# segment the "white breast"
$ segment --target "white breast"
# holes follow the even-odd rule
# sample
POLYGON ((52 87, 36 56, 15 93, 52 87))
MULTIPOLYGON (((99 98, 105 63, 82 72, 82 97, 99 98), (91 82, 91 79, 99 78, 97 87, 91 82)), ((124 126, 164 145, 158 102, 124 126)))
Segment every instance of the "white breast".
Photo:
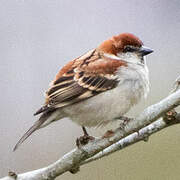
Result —
POLYGON ((138 103, 141 97, 146 97, 149 90, 149 86, 148 71, 147 67, 139 64, 134 65, 129 64, 128 69, 125 67, 121 68, 117 73, 117 76, 120 81, 117 87, 113 89, 97 95, 79 103, 68 106, 62 109, 64 113, 74 121, 80 125, 89 127, 98 126, 101 124, 105 124, 124 114, 129 111, 130 108, 137 103, 138 103))

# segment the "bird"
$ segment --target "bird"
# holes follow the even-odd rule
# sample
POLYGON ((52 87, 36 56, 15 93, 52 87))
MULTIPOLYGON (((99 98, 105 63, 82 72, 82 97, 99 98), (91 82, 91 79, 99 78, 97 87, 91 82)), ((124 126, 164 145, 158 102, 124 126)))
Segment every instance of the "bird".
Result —
POLYGON ((86 129, 86 127, 101 127, 117 120, 118 117, 122 117, 135 105, 143 98, 146 98, 149 91, 150 84, 149 79, 149 73, 145 56, 153 52, 153 50, 145 46, 141 40, 135 35, 131 33, 123 33, 116 35, 105 41, 95 48, 76 58, 67 63, 58 73, 55 78, 51 83, 49 88, 45 94, 45 102, 43 105, 34 115, 40 115, 39 119, 31 127, 16 144, 13 150, 15 151, 33 132, 46 126, 55 121, 60 120, 66 117, 70 118, 74 122, 81 126, 86 137, 88 136, 86 129))

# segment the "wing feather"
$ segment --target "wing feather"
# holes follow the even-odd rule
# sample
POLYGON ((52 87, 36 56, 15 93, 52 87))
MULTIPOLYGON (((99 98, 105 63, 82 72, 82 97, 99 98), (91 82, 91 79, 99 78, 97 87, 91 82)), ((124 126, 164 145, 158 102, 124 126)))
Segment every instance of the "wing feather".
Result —
POLYGON ((45 111, 49 111, 50 109, 63 107, 86 99, 116 87, 119 81, 115 75, 116 70, 121 66, 126 66, 126 64, 122 61, 117 60, 103 57, 95 50, 89 52, 85 55, 74 60, 67 64, 58 74, 53 82, 51 86, 46 93, 46 102, 44 106, 39 110, 35 114, 35 115, 45 111))

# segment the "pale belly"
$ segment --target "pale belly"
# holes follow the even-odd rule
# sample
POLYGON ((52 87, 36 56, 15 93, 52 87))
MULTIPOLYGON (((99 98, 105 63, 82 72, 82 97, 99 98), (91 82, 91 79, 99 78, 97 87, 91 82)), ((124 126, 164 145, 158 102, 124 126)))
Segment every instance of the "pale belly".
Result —
POLYGON ((103 93, 97 95, 81 102, 69 106, 61 109, 65 115, 78 124, 82 126, 93 127, 105 124, 112 121, 128 112, 131 107, 139 101, 142 95, 142 91, 141 87, 138 82, 132 82, 128 81, 123 83, 116 88, 103 93))

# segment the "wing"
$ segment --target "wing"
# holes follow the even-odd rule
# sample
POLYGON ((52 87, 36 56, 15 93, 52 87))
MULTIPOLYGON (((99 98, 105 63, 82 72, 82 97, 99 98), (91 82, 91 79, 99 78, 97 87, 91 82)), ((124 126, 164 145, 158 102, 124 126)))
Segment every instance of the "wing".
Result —
POLYGON ((113 59, 102 56, 97 50, 93 50, 80 57, 68 63, 57 75, 50 88, 46 93, 46 104, 34 114, 36 115, 45 111, 50 111, 54 109, 70 105, 86 99, 116 87, 118 82, 119 82, 117 78, 116 73, 117 69, 121 66, 126 66, 125 62, 123 61, 113 59))

